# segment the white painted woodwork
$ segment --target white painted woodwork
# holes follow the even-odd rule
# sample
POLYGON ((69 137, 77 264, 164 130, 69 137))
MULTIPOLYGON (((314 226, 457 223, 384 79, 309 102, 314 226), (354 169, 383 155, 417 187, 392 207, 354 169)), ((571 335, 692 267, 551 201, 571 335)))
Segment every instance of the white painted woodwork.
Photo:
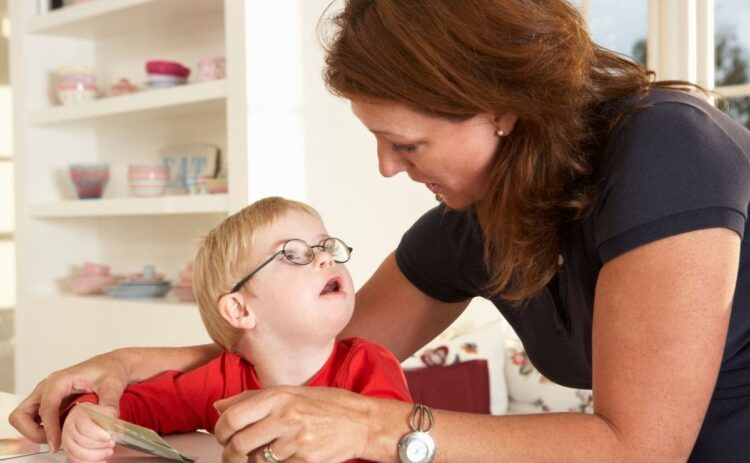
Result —
MULTIPOLYGON (((375 141, 351 113, 348 102, 330 95, 322 82, 323 54, 317 38, 318 19, 330 0, 97 0, 37 16, 35 0, 9 0, 13 34, 11 52, 16 190, 17 298, 16 315, 16 393, 25 395, 45 374, 106 350, 129 345, 185 345, 208 341, 195 306, 161 301, 121 301, 71 296, 63 279, 87 260, 108 263, 116 274, 138 271, 144 264, 153 264, 172 281, 193 256, 200 237, 232 212, 265 195, 279 195, 308 201, 321 212, 330 233, 343 238, 356 249, 348 268, 359 287, 397 245, 405 229, 434 203, 434 195, 402 174, 389 180, 378 176, 375 141), (183 142, 208 142, 220 146, 228 171, 228 195, 154 198, 130 198, 126 178, 128 163, 157 161, 160 147, 183 142), (94 66, 101 89, 105 90, 123 76, 140 85, 146 80, 144 65, 148 59, 173 59, 195 69, 198 59, 223 54, 227 60, 226 80, 103 99, 72 108, 54 105, 53 72, 62 65, 94 66), (67 173, 69 163, 108 162, 111 166, 111 179, 100 202, 76 201, 67 173)), ((467 315, 478 321, 498 316, 490 304, 479 302, 467 315)))
POLYGON ((39 218, 107 217, 112 216, 157 215, 210 213, 226 213, 228 209, 228 195, 222 194, 215 195, 182 195, 150 197, 117 198, 94 200, 69 200, 46 203, 32 204, 29 209, 31 216, 39 218))

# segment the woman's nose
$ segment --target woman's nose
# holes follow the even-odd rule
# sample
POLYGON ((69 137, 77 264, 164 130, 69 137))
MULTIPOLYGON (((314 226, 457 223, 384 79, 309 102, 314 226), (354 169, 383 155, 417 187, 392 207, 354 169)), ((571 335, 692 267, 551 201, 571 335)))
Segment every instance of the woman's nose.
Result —
POLYGON ((401 172, 406 170, 408 162, 399 155, 395 153, 391 153, 386 150, 379 150, 378 154, 379 168, 380 174, 385 177, 391 177, 401 172))

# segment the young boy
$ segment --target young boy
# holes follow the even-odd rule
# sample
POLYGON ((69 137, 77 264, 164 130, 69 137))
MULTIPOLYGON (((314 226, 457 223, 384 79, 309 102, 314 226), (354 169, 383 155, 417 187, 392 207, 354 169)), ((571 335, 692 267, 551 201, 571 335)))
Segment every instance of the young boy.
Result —
MULTIPOLYGON (((336 337, 349 321, 354 308, 353 282, 344 264, 350 257, 351 249, 340 239, 329 237, 317 212, 306 204, 271 196, 256 202, 226 219, 203 239, 194 262, 194 287, 202 319, 211 338, 226 350, 212 362, 187 373, 167 372, 142 383, 129 386, 120 400, 120 418, 165 434, 205 429, 212 433, 219 416, 213 405, 215 401, 238 394, 246 390, 278 385, 332 386, 348 389, 365 395, 411 401, 403 373, 396 358, 384 348, 359 338, 336 341, 336 337)), ((114 445, 106 432, 100 428, 78 407, 72 406, 63 425, 62 443, 70 460, 77 461, 101 461, 110 456, 114 445)), ((76 402, 96 402, 96 395, 88 394, 78 398, 76 402)), ((101 412, 113 415, 111 408, 99 407, 101 412)))

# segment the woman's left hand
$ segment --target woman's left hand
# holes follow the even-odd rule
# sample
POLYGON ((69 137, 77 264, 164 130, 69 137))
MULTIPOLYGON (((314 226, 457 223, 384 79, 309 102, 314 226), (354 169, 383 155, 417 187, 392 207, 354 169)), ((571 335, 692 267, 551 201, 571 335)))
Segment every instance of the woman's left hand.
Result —
POLYGON ((216 402, 215 406, 221 415, 215 427, 215 435, 224 448, 222 459, 223 463, 235 463, 247 460, 260 462, 273 461, 264 459, 263 451, 267 444, 277 460, 288 462, 320 462, 343 461, 361 456, 368 443, 368 417, 371 412, 372 400, 355 393, 338 388, 278 386, 260 390, 248 391, 216 402))

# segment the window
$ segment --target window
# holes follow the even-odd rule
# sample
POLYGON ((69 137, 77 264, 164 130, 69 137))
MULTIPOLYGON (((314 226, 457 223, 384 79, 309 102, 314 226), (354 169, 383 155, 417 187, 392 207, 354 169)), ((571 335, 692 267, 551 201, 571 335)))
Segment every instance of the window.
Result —
POLYGON ((603 47, 628 56, 645 65, 647 53, 648 7, 646 0, 635 0, 623 2, 614 2, 610 0, 580 0, 581 6, 586 14, 590 32, 595 43, 603 47))
POLYGON ((13 189, 13 163, 8 159, 0 159, 0 310, 12 308, 15 304, 15 284, 14 271, 15 265, 13 235, 14 224, 13 189))
POLYGON ((717 92, 726 97, 717 99, 717 106, 746 127, 750 128, 750 4, 745 0, 715 0, 715 88, 717 92))
POLYGON ((12 151, 12 128, 11 93, 9 85, 8 40, 10 32, 7 17, 7 0, 0 0, 0 391, 11 393, 14 389, 14 362, 13 358, 14 334, 15 279, 15 245, 13 241, 14 221, 14 199, 12 151))
POLYGON ((0 310, 12 308, 15 304, 14 246, 13 241, 14 220, 13 167, 11 154, 12 148, 12 128, 11 93, 9 85, 8 64, 8 38, 9 32, 4 25, 6 24, 6 1, 0 0, 0 33, 0 310))

